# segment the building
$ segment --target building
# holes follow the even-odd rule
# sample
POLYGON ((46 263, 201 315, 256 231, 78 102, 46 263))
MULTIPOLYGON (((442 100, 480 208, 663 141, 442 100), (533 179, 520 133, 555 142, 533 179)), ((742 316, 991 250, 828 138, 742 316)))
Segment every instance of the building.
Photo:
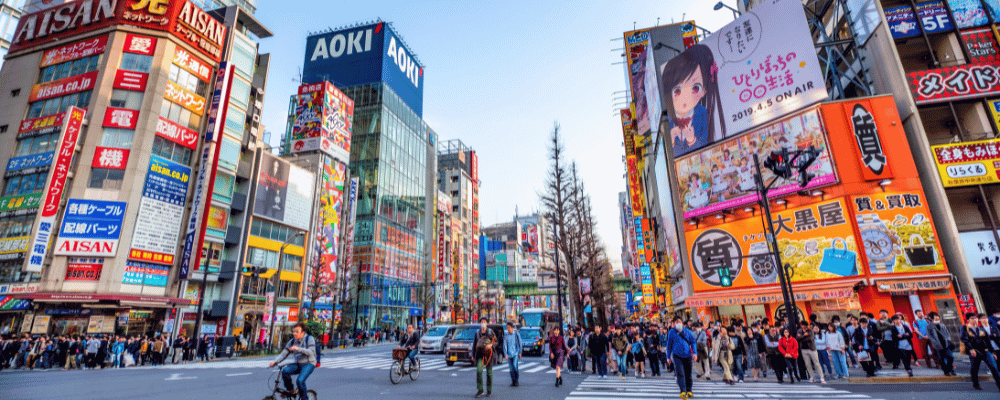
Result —
POLYGON ((0 276, 6 293, 29 303, 25 315, 2 313, 0 324, 38 333, 193 333, 198 322, 197 302, 205 292, 203 333, 227 335, 243 219, 253 158, 240 156, 256 147, 258 127, 250 116, 259 113, 259 102, 266 73, 266 56, 258 56, 253 38, 271 35, 248 14, 235 7, 206 11, 185 0, 152 3, 135 1, 80 0, 59 3, 22 16, 0 75, 4 95, 0 102, 0 130, 5 131, 0 161, 6 165, 2 197, 5 233, 0 276), (84 26, 48 26, 52 14, 87 13, 91 23, 84 26), (209 275, 202 291, 205 270, 209 275), (146 23, 151 18, 165 23, 146 23))
POLYGON ((350 177, 359 179, 355 232, 351 267, 355 277, 350 284, 352 304, 345 306, 345 318, 358 328, 392 328, 422 320, 424 297, 431 293, 429 285, 425 285, 425 275, 430 269, 431 247, 427 242, 433 229, 436 188, 434 184, 436 136, 422 121, 423 67, 389 22, 376 21, 314 34, 307 37, 303 73, 303 84, 331 82, 355 103, 350 152, 350 177))
POLYGON ((22 14, 22 10, 26 0, 2 0, 0 3, 0 65, 2 65, 2 58, 7 54, 14 36, 18 22, 22 14))
POLYGON ((480 285, 486 278, 480 268, 480 234, 478 156, 476 152, 458 139, 438 143, 437 153, 437 173, 439 190, 449 196, 452 206, 454 251, 457 255, 458 262, 453 277, 452 289, 458 293, 456 303, 457 309, 453 310, 455 320, 473 321, 477 319, 476 311, 479 307, 479 298, 476 294, 480 289, 480 285))

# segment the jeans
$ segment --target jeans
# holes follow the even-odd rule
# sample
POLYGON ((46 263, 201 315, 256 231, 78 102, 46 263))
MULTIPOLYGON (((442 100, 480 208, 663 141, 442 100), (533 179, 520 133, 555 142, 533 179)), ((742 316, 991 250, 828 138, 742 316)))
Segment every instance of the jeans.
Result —
POLYGON ((486 392, 492 392, 493 370, 493 364, 492 360, 486 360, 481 358, 476 360, 477 368, 477 389, 479 392, 483 392, 483 370, 485 366, 487 376, 486 383, 486 392))
POLYGON ((823 370, 826 375, 833 375, 834 373, 829 354, 828 350, 824 349, 825 350, 818 350, 817 353, 819 357, 819 361, 821 366, 823 370))
POLYGON ((607 365, 607 354, 602 354, 598 355, 592 355, 592 363, 596 368, 597 374, 602 377, 606 376, 608 374, 607 365))
POLYGON ((974 387, 979 387, 979 371, 981 362, 985 362, 992 375, 997 387, 1000 388, 1000 375, 998 375, 998 371, 996 361, 992 354, 989 352, 984 352, 976 351, 976 357, 970 357, 972 362, 971 373, 974 387))
POLYGON ((836 375, 842 377, 848 377, 849 375, 847 364, 847 360, 846 356, 844 352, 839 350, 831 350, 829 351, 832 364, 836 375))
POLYGON ((408 357, 410 362, 410 369, 412 369, 416 364, 416 357, 419 351, 418 348, 414 348, 408 353, 408 357))
POLYGON ((950 373, 954 372, 954 357, 952 352, 949 348, 945 348, 940 350, 936 350, 936 353, 940 361, 941 368, 944 373, 950 373))
POLYGON ((743 361, 745 356, 743 354, 733 355, 733 363, 732 367, 733 375, 740 380, 744 380, 744 376, 743 361))
POLYGON ((618 365, 618 372, 623 376, 628 374, 627 369, 627 361, 626 354, 619 354, 615 353, 616 360, 618 365))
POLYGON ((286 390, 291 391, 295 389, 292 384, 291 375, 298 374, 296 381, 298 388, 298 392, 300 400, 308 400, 306 381, 315 368, 315 364, 306 363, 308 364, 292 364, 282 367, 281 374, 286 390))
POLYGON ((693 387, 692 366, 692 358, 686 358, 673 355, 672 357, 674 365, 674 369, 677 380, 677 382, 680 392, 691 392, 693 387))
POLYGON ((659 353, 650 353, 649 358, 651 369, 651 376, 660 376, 660 360, 659 353))
POLYGON ((910 361, 913 354, 912 350, 897 349, 895 356, 897 357, 896 362, 902 362, 906 371, 911 371, 910 361))
POLYGON ((512 383, 517 383, 519 380, 519 359, 520 359, 519 355, 514 355, 516 356, 509 357, 510 374, 512 383))
POLYGON ((793 382, 797 380, 801 382, 802 378, 799 374, 798 365, 798 358, 793 358, 785 357, 785 361, 787 370, 787 374, 790 382, 793 382))

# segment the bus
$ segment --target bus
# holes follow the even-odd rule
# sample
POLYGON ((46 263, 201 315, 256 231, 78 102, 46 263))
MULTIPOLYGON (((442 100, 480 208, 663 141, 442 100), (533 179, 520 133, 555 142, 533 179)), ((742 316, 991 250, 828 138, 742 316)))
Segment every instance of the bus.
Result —
POLYGON ((520 317, 521 327, 532 327, 541 328, 541 331, 546 334, 552 329, 559 326, 559 322, 560 318, 558 313, 545 308, 529 308, 522 311, 520 317))

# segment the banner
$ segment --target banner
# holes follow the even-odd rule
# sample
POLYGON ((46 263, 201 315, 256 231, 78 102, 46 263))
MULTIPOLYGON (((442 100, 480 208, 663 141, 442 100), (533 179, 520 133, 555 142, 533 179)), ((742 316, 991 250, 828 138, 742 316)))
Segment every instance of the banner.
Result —
POLYGON ((61 127, 65 113, 58 113, 60 114, 55 114, 22 121, 18 131, 18 135, 17 139, 22 139, 28 137, 37 136, 56 132, 61 127))
POLYGON ((103 266, 104 258, 69 258, 65 278, 66 281, 99 281, 103 266))
MULTIPOLYGON (((939 0, 916 4, 916 8, 924 31, 928 34, 954 30, 945 5, 943 1, 939 0)), ((904 38, 920 35, 913 9, 908 4, 884 9, 886 19, 893 38, 904 38)))
MULTIPOLYGON (((817 106, 809 110, 724 142, 719 145, 688 155, 676 161, 676 168, 683 218, 687 219, 757 202, 758 196, 753 177, 754 172, 753 155, 758 153, 762 164, 771 152, 782 148, 803 149, 814 146, 820 151, 818 159, 806 170, 815 176, 806 188, 800 188, 796 175, 789 180, 779 180, 768 194, 772 198, 837 182, 832 158, 827 145, 826 132, 817 106)), ((762 174, 765 182, 769 182, 774 176, 770 170, 762 167, 762 174)))
POLYGON ((96 147, 91 166, 97 168, 102 168, 123 170, 126 168, 130 150, 117 148, 96 147))
POLYGON ((94 88, 99 71, 89 72, 56 80, 37 84, 33 86, 29 98, 29 102, 33 102, 66 95, 73 93, 90 90, 94 88))
POLYGON ((335 278, 335 266, 338 262, 341 239, 341 234, 345 193, 344 188, 346 172, 345 164, 327 157, 322 157, 323 161, 320 186, 320 209, 317 217, 316 228, 317 232, 315 236, 319 249, 320 265, 320 281, 322 285, 328 285, 333 283, 335 278))
POLYGON ((300 85, 298 92, 298 103, 295 110, 295 118, 292 129, 293 147, 294 152, 321 150, 342 162, 349 162, 351 131, 353 122, 354 102, 332 84, 328 82, 300 85))
POLYGON ((881 193, 864 196, 855 196, 851 199, 864 251, 872 274, 937 271, 944 270, 944 261, 937 244, 935 231, 922 193, 881 193))
POLYGON ((1000 183, 1000 139, 991 139, 979 141, 940 145, 931 147, 944 187, 950 187, 1000 183))
MULTIPOLYGON (((781 211, 772 210, 775 231, 778 241, 782 262, 791 265, 793 271, 790 276, 792 282, 814 281, 858 275, 858 247, 848 207, 843 197, 834 200, 781 211)), ((690 231, 685 234, 689 252, 693 287, 695 292, 721 288, 720 270, 728 268, 733 288, 751 287, 778 283, 778 270, 770 253, 761 217, 753 217, 703 229, 690 231)))
POLYGON ((268 153, 262 152, 259 164, 256 195, 254 201, 254 214, 279 222, 284 221, 288 191, 290 164, 268 153))
POLYGON ((6 169, 7 172, 31 168, 36 168, 51 165, 55 154, 54 152, 46 152, 37 154, 15 157, 9 159, 6 169))
POLYGON ((212 76, 211 74, 212 68, 209 64, 192 55, 181 47, 176 47, 172 63, 185 70, 205 82, 209 82, 212 76))
POLYGON ((191 171, 189 167, 181 165, 155 155, 150 160, 136 221, 129 258, 172 265, 176 253, 179 234, 183 219, 191 171))
POLYGON ((143 36, 132 34, 127 34, 125 40, 125 46, 124 44, 123 52, 133 53, 145 55, 153 55, 155 51, 157 39, 156 38, 143 36))
POLYGON ((24 215, 31 213, 40 206, 42 194, 40 192, 30 194, 0 197, 0 218, 7 218, 24 215))
POLYGON ((136 129, 139 111, 135 110, 111 107, 106 109, 102 126, 123 129, 136 129))
POLYGON ((88 39, 48 50, 43 53, 42 60, 39 68, 44 68, 49 66, 104 53, 107 47, 108 35, 88 39))
POLYGON ((784 116, 827 98, 825 80, 818 61, 801 2, 793 0, 776 0, 758 6, 669 61, 666 65, 659 81, 663 99, 672 99, 663 104, 670 128, 669 135, 674 157, 678 157, 784 116))
POLYGON ((147 73, 123 70, 117 70, 113 84, 113 88, 134 91, 145 91, 148 80, 149 74, 147 73))
POLYGON ((1000 55, 998 55, 998 47, 996 38, 991 28, 980 28, 978 29, 965 30, 961 32, 962 39, 970 57, 969 63, 974 64, 991 64, 993 65, 1000 64, 1000 55))
POLYGON ((166 287, 169 276, 169 267, 130 260, 127 260, 122 282, 123 283, 138 285, 166 287))
POLYGON ((76 199, 68 199, 63 217, 54 254, 59 255, 65 255, 99 257, 114 257, 117 252, 117 248, 127 204, 123 202, 76 199))
POLYGON ((41 272, 44 261, 47 255, 56 218, 64 192, 66 182, 80 134, 80 130, 86 114, 86 110, 71 106, 66 113, 64 120, 63 131, 59 138, 52 174, 48 175, 47 183, 43 191, 45 199, 40 208, 34 237, 31 242, 31 250, 25 270, 31 272, 41 272))
POLYGON ((960 239, 962 243, 966 260, 970 267, 970 271, 973 279, 991 279, 1000 277, 1000 250, 998 247, 995 234, 989 230, 963 232, 959 233, 960 239))
POLYGON ((189 149, 195 150, 197 146, 199 138, 198 132, 187 128, 159 116, 156 127, 156 135, 189 149))
POLYGON ((645 199, 643 191, 643 184, 641 180, 641 171, 635 149, 636 129, 635 121, 629 109, 620 110, 621 115, 626 156, 627 182, 629 189, 631 207, 633 216, 640 217, 643 215, 645 207, 645 199))
POLYGON ((978 98, 1000 93, 1000 66, 987 64, 966 64, 962 65, 908 73, 907 78, 917 105, 931 104, 945 101, 978 98))
POLYGON ((164 94, 164 98, 183 107, 188 110, 200 116, 204 114, 205 110, 206 102, 204 98, 172 82, 168 80, 164 94))
POLYGON ((980 0, 947 0, 949 6, 952 12, 952 16, 957 26, 961 29, 985 25, 989 24, 989 19, 984 9, 980 0))

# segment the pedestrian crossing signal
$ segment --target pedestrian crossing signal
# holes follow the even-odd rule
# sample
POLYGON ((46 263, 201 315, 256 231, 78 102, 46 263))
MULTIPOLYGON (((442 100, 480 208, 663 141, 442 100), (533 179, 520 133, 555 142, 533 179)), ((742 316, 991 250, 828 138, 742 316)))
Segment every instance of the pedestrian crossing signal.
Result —
POLYGON ((720 285, 723 287, 732 287, 732 281, 730 269, 727 267, 723 267, 718 269, 718 273, 720 281, 720 285))
POLYGON ((249 266, 244 266, 242 272, 244 276, 249 276, 258 277, 262 274, 267 272, 269 268, 258 266, 253 266, 247 265, 249 266))

